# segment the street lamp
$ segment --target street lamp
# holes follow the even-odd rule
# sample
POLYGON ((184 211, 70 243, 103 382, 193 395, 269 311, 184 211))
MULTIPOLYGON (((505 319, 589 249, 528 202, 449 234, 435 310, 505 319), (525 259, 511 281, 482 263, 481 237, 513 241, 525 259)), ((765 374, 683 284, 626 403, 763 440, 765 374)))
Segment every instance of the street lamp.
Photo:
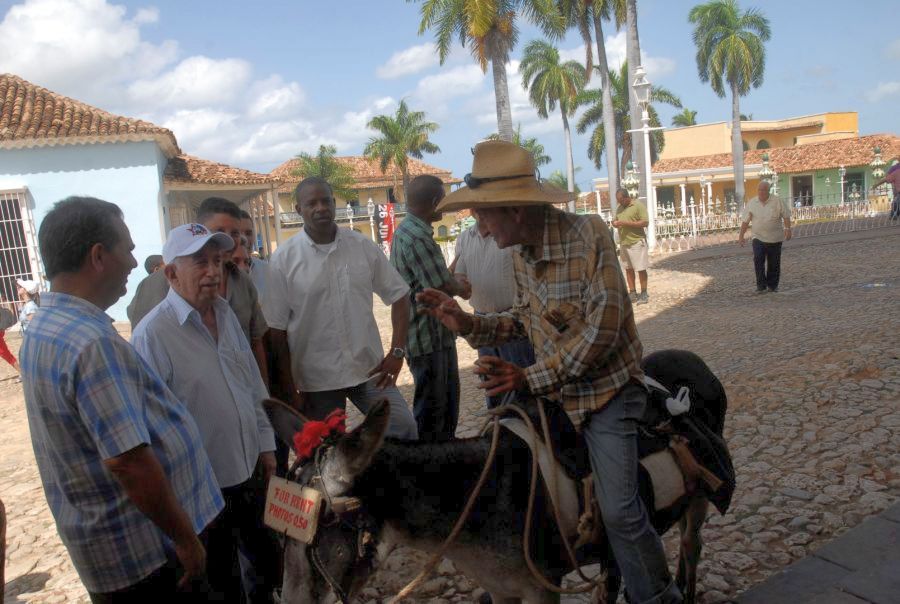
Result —
POLYGON ((875 159, 871 163, 873 180, 879 180, 885 176, 884 166, 887 164, 881 157, 881 151, 880 147, 875 147, 874 150, 875 159))
POLYGON ((645 69, 639 64, 635 69, 635 79, 632 85, 637 103, 641 108, 641 116, 642 126, 639 130, 643 133, 644 147, 643 169, 645 178, 645 190, 647 205, 647 211, 649 219, 647 244, 650 251, 654 250, 656 243, 656 234, 655 230, 656 216, 656 205, 652 187, 651 154, 649 134, 651 130, 649 123, 650 119, 649 110, 651 91, 651 83, 647 80, 645 69))
POLYGON ((638 192, 639 182, 635 174, 634 165, 630 160, 625 166, 626 174, 621 183, 632 199, 636 199, 638 196, 638 192))
POLYGON ((370 196, 368 200, 367 206, 369 217, 371 236, 372 241, 377 243, 375 228, 374 218, 375 212, 375 204, 370 196))
POLYGON ((840 180, 839 180, 841 199, 841 205, 845 205, 845 193, 844 189, 845 181, 846 169, 842 164, 839 168, 839 172, 840 180))

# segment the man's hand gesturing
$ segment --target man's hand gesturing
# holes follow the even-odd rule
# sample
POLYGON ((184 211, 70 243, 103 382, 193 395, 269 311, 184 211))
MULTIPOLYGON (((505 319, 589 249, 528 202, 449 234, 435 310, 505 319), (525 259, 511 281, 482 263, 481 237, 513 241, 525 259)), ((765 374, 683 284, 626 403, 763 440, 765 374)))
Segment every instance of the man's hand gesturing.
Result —
POLYGON ((474 373, 485 378, 477 387, 485 390, 488 396, 492 396, 522 390, 528 386, 524 370, 520 367, 497 357, 489 356, 482 356, 476 361, 474 373))
POLYGON ((439 290, 428 288, 416 295, 417 309, 418 314, 426 314, 439 320, 449 329, 457 333, 468 334, 473 329, 472 316, 461 309, 458 303, 450 296, 439 290))

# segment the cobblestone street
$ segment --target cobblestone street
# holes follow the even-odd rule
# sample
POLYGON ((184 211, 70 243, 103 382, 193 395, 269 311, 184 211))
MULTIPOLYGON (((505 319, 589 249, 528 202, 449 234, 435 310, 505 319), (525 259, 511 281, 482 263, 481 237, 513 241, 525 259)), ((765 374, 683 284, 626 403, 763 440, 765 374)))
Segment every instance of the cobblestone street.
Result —
MULTIPOLYGON (((731 246, 656 259, 650 273, 650 304, 635 310, 645 352, 668 348, 688 348, 703 357, 724 384, 730 401, 725 433, 738 475, 732 509, 723 517, 713 511, 703 531, 705 546, 699 572, 701 602, 725 602, 900 499, 900 267, 900 228, 892 227, 873 231, 791 241, 784 247, 781 291, 755 296, 751 251, 731 246)), ((0 370, 0 493, 9 513, 6 602, 87 602, 85 592, 57 535, 39 481, 30 442, 21 389, 5 364, 0 370)), ((361 602, 379 601, 393 594, 420 569, 424 555, 397 551, 364 591, 361 602)), ((462 339, 458 343, 463 390, 460 436, 472 435, 484 421, 472 413, 485 405, 471 370, 475 354, 462 339)), ((474 599, 476 588, 446 561, 418 597, 423 601, 464 602, 474 599)), ((389 311, 375 301, 384 340, 390 340, 389 311)), ((404 395, 411 401, 412 380, 405 368, 400 380, 404 395)), ((20 341, 18 334, 6 334, 11 348, 17 352, 20 341)), ((676 535, 665 538, 674 561, 676 535)))

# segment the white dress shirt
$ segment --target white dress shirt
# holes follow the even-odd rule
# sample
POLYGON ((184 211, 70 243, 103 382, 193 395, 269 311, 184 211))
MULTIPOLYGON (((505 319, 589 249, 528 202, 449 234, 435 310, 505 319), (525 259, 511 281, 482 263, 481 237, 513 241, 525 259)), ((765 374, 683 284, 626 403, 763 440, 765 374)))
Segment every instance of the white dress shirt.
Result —
POLYGON ((323 245, 316 244, 303 230, 278 247, 270 259, 267 289, 264 301, 264 313, 271 329, 286 330, 291 356, 293 377, 300 391, 316 392, 356 386, 368 380, 368 373, 378 365, 385 356, 373 311, 373 293, 378 295, 384 304, 391 305, 408 294, 410 288, 390 263, 381 249, 360 233, 338 227, 335 242, 323 245))
POLYGON ((469 303, 478 313, 493 313, 505 311, 512 307, 516 291, 513 269, 512 248, 500 249, 491 235, 484 237, 479 233, 477 224, 459 234, 456 243, 456 254, 457 258, 454 274, 465 274, 472 286, 472 294, 469 303))
POLYGON ((220 297, 213 302, 219 339, 215 341, 196 310, 171 287, 166 298, 145 316, 132 335, 132 344, 180 401, 185 404, 196 422, 220 488, 230 487, 246 481, 254 470, 260 453, 275 450, 274 432, 260 403, 268 394, 248 342, 234 313, 225 300, 220 297))

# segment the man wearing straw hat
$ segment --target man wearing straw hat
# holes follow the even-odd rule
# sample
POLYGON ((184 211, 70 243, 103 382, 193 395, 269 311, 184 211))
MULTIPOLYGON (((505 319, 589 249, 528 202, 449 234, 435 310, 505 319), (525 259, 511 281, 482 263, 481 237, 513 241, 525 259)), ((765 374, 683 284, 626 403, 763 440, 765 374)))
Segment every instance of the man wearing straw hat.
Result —
POLYGON ((561 405, 583 435, 589 451, 597 496, 607 532, 631 602, 677 603, 683 600, 669 573, 663 547, 637 491, 638 461, 636 428, 647 401, 640 366, 642 348, 611 234, 600 216, 568 214, 551 206, 572 199, 573 195, 536 179, 532 156, 522 147, 503 141, 485 141, 475 147, 472 173, 465 177, 467 186, 446 196, 437 211, 473 210, 501 248, 514 246, 515 303, 507 313, 476 316, 464 312, 450 296, 437 290, 426 290, 417 297, 420 311, 437 318, 475 347, 500 343, 514 337, 529 336, 535 347, 536 363, 524 369, 496 357, 481 357, 474 372, 486 378, 480 385, 489 396, 518 391, 520 398, 545 397, 561 405))

